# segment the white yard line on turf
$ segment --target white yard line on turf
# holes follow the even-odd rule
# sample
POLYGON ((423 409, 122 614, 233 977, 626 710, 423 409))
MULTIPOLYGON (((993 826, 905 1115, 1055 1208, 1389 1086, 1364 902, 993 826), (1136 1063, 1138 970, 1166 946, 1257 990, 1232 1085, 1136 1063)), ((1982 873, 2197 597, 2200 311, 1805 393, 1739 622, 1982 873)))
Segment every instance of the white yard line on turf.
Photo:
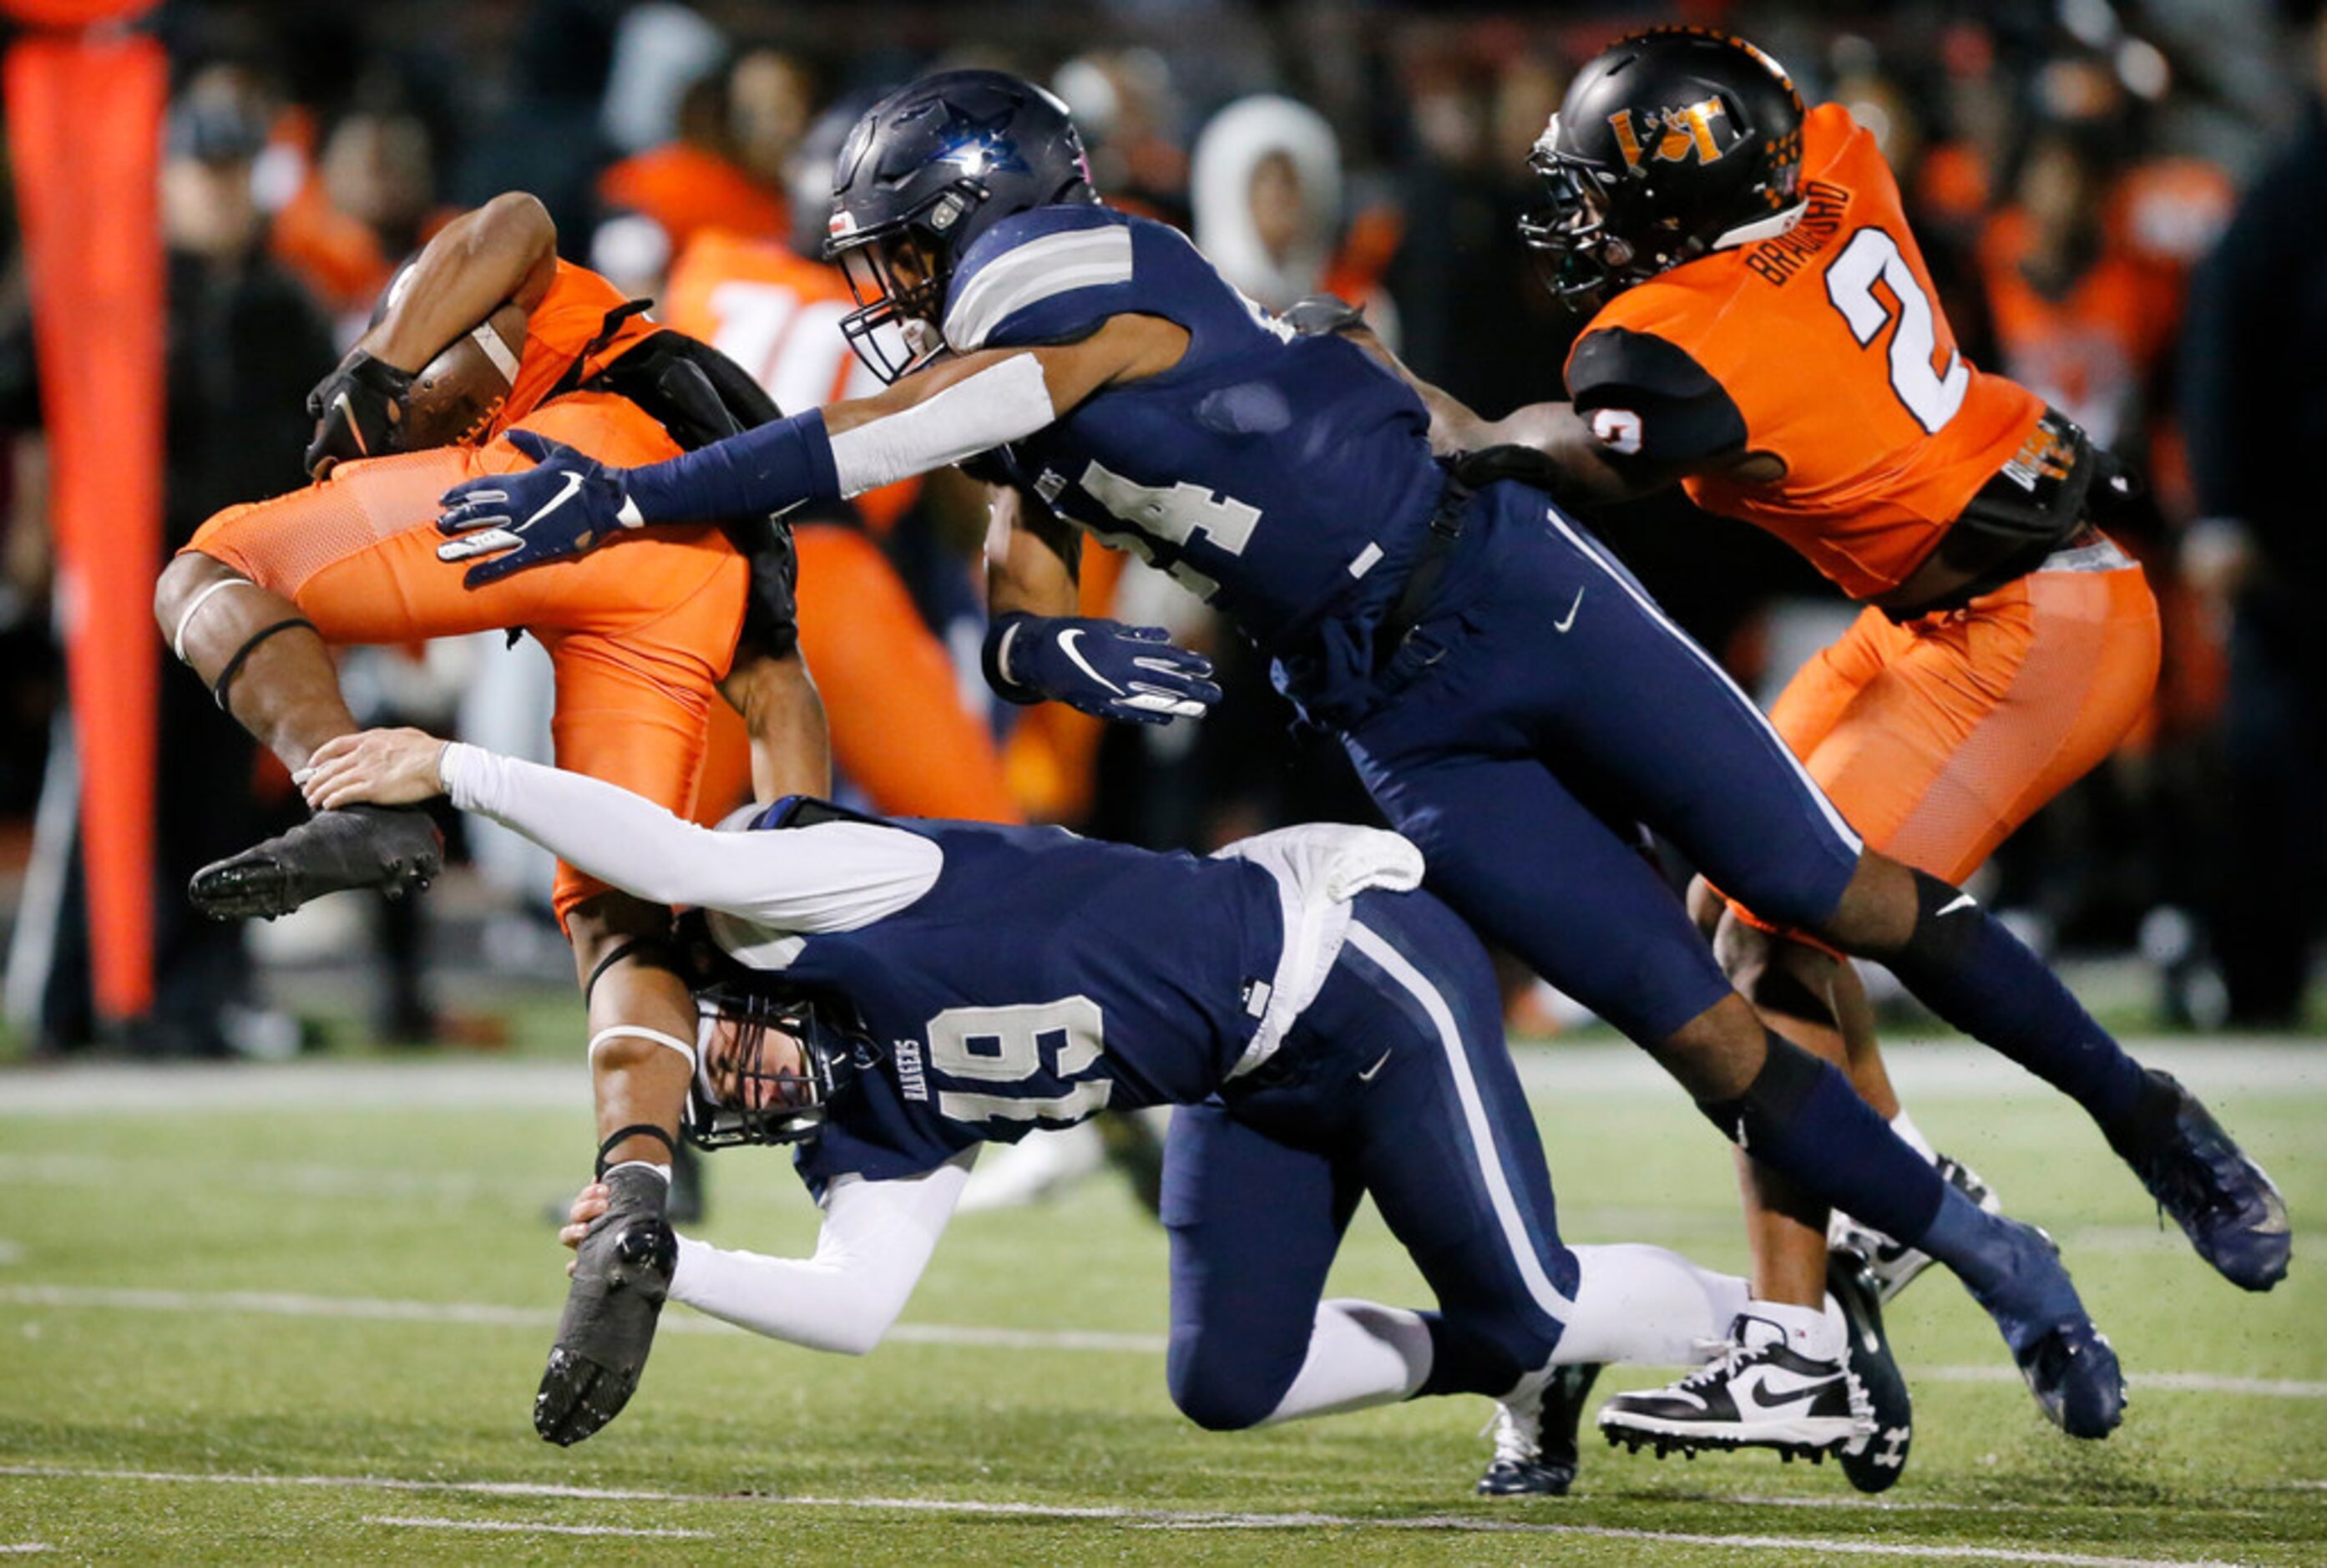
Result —
MULTIPOLYGON (((285 1293, 227 1292, 200 1293, 171 1290, 0 1284, 0 1305, 81 1310, 89 1309, 472 1325, 536 1330, 554 1327, 558 1315, 556 1310, 491 1304, 330 1297, 285 1293)), ((1038 1350, 1070 1350, 1160 1354, 1167 1348, 1165 1336, 1090 1330, 1042 1330, 977 1326, 906 1323, 894 1325, 885 1337, 888 1341, 1038 1350)), ((662 1320, 660 1333, 734 1335, 744 1332, 717 1320, 693 1314, 662 1320)))
POLYGON ((362 1523, 377 1526, 493 1533, 543 1534, 567 1535, 715 1539, 715 1532, 672 1528, 634 1527, 536 1522, 466 1520, 423 1516, 363 1516, 362 1523))
POLYGON ((48 1544, 36 1542, 0 1545, 0 1554, 27 1554, 45 1553, 55 1549, 48 1544))
POLYGON ((2214 1559, 2139 1558, 1942 1543, 1873 1543, 1830 1537, 1674 1532, 1462 1515, 1382 1517, 1302 1512, 1279 1514, 911 1498, 836 1498, 751 1493, 702 1494, 499 1481, 428 1481, 379 1477, 180 1472, 0 1464, 0 1477, 424 1492, 589 1500, 929 1514, 1109 1522, 1157 1530, 1330 1528, 1554 1535, 1795 1553, 1826 1553, 1928 1560, 1974 1560, 2072 1568, 2231 1568, 2214 1559))
MULTIPOLYGON (((434 1059, 413 1062, 304 1061, 281 1064, 127 1064, 12 1069, 0 1072, 0 1116, 266 1111, 295 1108, 403 1111, 415 1109, 584 1110, 589 1104, 589 1084, 577 1060, 473 1062, 434 1059)), ((2228 1042, 2198 1039, 2127 1039, 2126 1046, 2146 1063, 2172 1071, 2202 1093, 2327 1094, 2327 1053, 2315 1039, 2291 1036, 2276 1041, 2228 1042)), ((1910 1096, 2051 1103, 2049 1090, 1983 1048, 1957 1040, 1902 1044, 1890 1059, 1893 1079, 1910 1096)), ((1677 1092, 1645 1053, 1619 1041, 1524 1047, 1517 1054, 1522 1081, 1531 1092, 1570 1095, 1640 1091, 1664 1097, 1677 1092)))
MULTIPOLYGON (((204 1178, 244 1190, 325 1198, 373 1197, 507 1199, 507 1190, 477 1174, 295 1162, 203 1162, 204 1178)), ((176 1154, 126 1157, 62 1153, 0 1154, 0 1181, 48 1187, 116 1188, 143 1180, 176 1188, 184 1179, 185 1161, 176 1154)))
MULTIPOLYGON (((0 1284, 0 1307, 101 1310, 407 1322, 542 1330, 554 1326, 558 1313, 553 1309, 492 1304, 322 1296, 287 1293, 213 1292, 26 1284, 0 1284)), ((1096 1330, 1042 1330, 906 1322, 894 1325, 885 1337, 888 1342, 1051 1351, 1063 1350, 1152 1355, 1164 1353, 1168 1342, 1163 1335, 1096 1330)), ((2273 1379, 2201 1372, 2135 1372, 2129 1378, 2135 1389, 2206 1393, 2304 1400, 2327 1399, 2327 1382, 2273 1379)), ((1911 1377, 1937 1382, 2014 1385, 2022 1381, 2016 1370, 2003 1365, 1909 1367, 1911 1377)), ((732 1334, 743 1332, 721 1321, 693 1313, 663 1319, 659 1331, 668 1334, 732 1334)))

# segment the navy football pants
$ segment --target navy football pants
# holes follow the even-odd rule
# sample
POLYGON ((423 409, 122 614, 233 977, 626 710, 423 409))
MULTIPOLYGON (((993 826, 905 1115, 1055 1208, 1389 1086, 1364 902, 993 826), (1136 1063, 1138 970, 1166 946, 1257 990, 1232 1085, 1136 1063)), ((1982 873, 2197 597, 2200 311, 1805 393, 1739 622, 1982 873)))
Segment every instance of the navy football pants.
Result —
POLYGON ((1671 841, 1721 889, 1778 924, 1815 928, 1833 913, 1855 869, 1862 845, 1745 695, 1660 610, 1609 552, 1530 489, 1504 483, 1481 492, 1472 517, 1483 537, 1465 544, 1439 602, 1383 671, 1374 712, 1348 727, 1344 743, 1391 822, 1425 852, 1432 887, 1485 933, 1635 1040, 1654 1045, 1732 991, 1670 888, 1612 824, 1637 818, 1671 841))
POLYGON ((1432 1373, 1421 1392, 1501 1395, 1550 1360, 1577 1288, 1578 1263, 1558 1238, 1553 1195, 1539 1141, 1502 1037, 1498 988, 1482 947, 1459 917, 1429 894, 1369 892, 1357 899, 1350 937, 1322 991, 1255 1084, 1231 1083, 1220 1099, 1176 1110, 1167 1143, 1162 1215, 1171 1236, 1170 1392, 1182 1411, 1209 1428, 1249 1427, 1274 1411, 1301 1370, 1332 1258, 1360 1195, 1369 1195, 1437 1296, 1432 1373))

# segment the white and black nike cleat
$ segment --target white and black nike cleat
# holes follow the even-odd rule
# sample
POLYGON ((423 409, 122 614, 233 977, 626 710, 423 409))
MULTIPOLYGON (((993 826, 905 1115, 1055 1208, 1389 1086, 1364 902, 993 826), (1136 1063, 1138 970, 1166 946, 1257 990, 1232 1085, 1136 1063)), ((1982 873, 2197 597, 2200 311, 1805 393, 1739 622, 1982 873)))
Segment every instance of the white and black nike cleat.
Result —
POLYGON ((1838 1248, 1828 1251, 1827 1290, 1843 1314, 1846 1331, 1846 1356, 1848 1368, 1866 1399, 1871 1429, 1841 1446, 1837 1458, 1846 1478, 1859 1492, 1876 1493, 1888 1489, 1903 1473, 1912 1436, 1912 1405, 1907 1384, 1896 1363, 1883 1322, 1878 1289, 1870 1266, 1855 1251, 1838 1248))
MULTIPOLYGON (((1863 1224, 1837 1209, 1829 1216, 1829 1249, 1846 1249, 1865 1258, 1881 1304, 1887 1305, 1935 1261, 1928 1253, 1863 1224)), ((1939 1174, 1985 1212, 2001 1213, 2001 1201, 1983 1178, 1963 1162, 1942 1154, 1935 1162, 1939 1174)))
POLYGON ((1495 1436, 1495 1456, 1475 1488, 1481 1496, 1565 1496, 1579 1469, 1578 1431, 1584 1405, 1602 1368, 1599 1363, 1555 1367, 1537 1390, 1499 1405, 1490 1429, 1495 1436))
POLYGON ((1871 1403, 1846 1359, 1808 1357, 1791 1349, 1783 1327, 1748 1311, 1734 1321, 1729 1341, 1710 1363, 1664 1388, 1616 1395, 1602 1407, 1597 1422, 1612 1444, 1691 1455, 1702 1449, 1771 1448, 1790 1460, 1798 1455, 1815 1461, 1874 1432, 1871 1403))

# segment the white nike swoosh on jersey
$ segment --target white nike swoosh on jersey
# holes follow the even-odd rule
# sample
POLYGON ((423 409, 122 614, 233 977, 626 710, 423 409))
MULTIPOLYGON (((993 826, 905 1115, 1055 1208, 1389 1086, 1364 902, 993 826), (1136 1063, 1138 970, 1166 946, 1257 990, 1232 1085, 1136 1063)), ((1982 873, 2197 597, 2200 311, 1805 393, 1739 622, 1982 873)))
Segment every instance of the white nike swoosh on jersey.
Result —
POLYGON ((1947 905, 1936 911, 1936 916, 1944 916, 1966 908, 1976 907, 1977 900, 1967 892, 1963 892, 1947 905))
POLYGON ((1357 1074, 1360 1082, 1369 1082, 1387 1062, 1392 1053, 1390 1050, 1385 1050, 1381 1056, 1369 1067, 1357 1074))
POLYGON ((1092 680, 1110 693, 1121 695, 1122 689, 1099 674, 1079 653, 1074 644, 1083 636, 1083 628, 1071 628, 1061 633, 1058 640, 1060 649, 1074 665, 1092 680))
POLYGON ((1576 594, 1565 617, 1554 622, 1556 631, 1565 635, 1574 623, 1586 588, 1586 584, 1579 587, 1576 594))
POLYGON ((583 483, 583 474, 570 471, 562 475, 565 490, 516 527, 521 531, 538 522, 571 500, 578 492, 583 483))

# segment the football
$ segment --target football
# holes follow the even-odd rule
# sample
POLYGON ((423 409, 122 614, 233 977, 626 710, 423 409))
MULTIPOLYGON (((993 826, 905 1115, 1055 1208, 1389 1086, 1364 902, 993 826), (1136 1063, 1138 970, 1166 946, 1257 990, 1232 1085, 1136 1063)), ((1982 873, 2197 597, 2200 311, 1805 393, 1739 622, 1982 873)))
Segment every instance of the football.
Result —
POLYGON ((487 320, 444 349, 416 373, 404 405, 397 445, 405 451, 418 451, 481 439, 509 395, 524 345, 527 313, 512 302, 500 306, 487 320))

